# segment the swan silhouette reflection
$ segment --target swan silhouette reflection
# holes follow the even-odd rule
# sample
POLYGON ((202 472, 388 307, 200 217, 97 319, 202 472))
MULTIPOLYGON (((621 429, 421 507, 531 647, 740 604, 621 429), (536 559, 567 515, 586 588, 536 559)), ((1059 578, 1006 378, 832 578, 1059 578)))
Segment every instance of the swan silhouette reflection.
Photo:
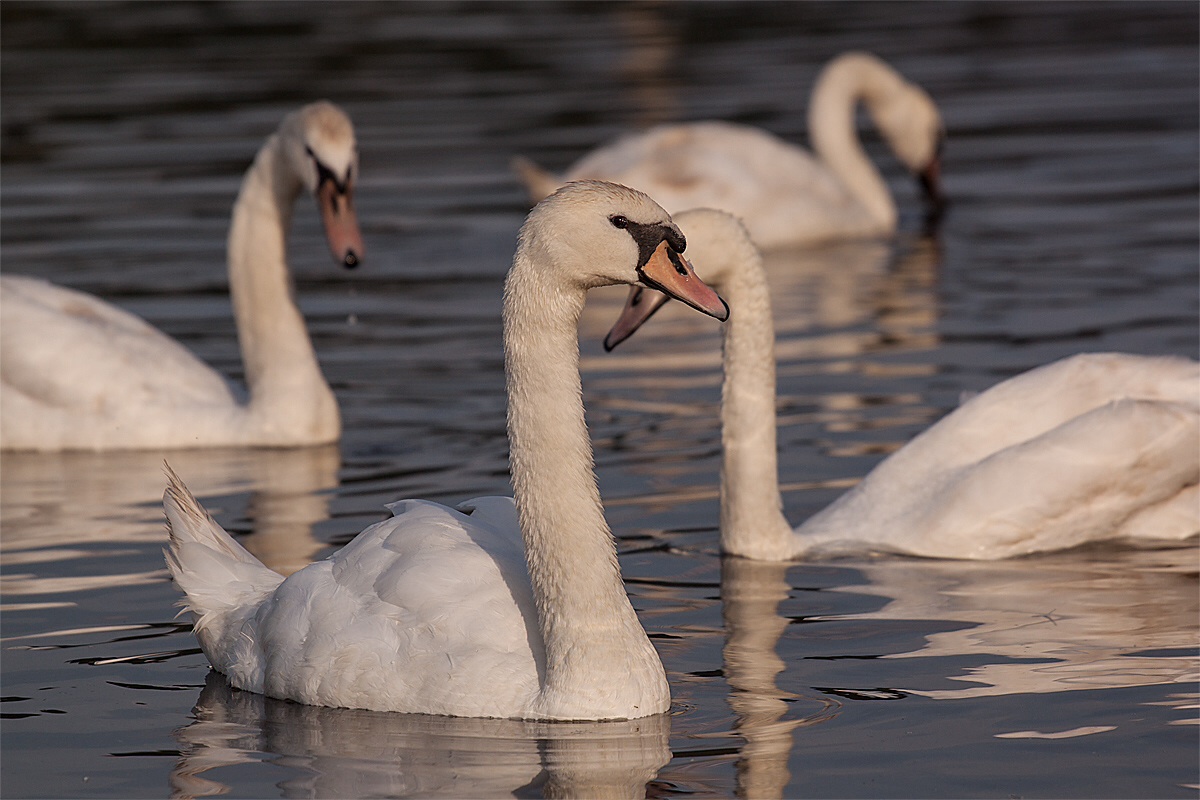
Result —
POLYGON ((309 706, 234 690, 220 673, 210 672, 193 713, 196 720, 174 732, 181 754, 169 777, 173 797, 184 798, 223 794, 231 790, 213 771, 243 763, 267 761, 286 767, 292 776, 279 785, 285 797, 373 797, 422 796, 477 797, 501 795, 597 798, 646 796, 646 785, 670 759, 668 715, 618 722, 554 723, 431 716, 309 706))

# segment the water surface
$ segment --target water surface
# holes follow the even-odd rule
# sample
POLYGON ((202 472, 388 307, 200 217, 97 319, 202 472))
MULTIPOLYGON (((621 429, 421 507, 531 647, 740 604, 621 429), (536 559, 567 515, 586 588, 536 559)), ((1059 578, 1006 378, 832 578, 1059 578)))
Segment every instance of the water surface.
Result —
POLYGON ((308 708, 230 691, 197 650, 162 565, 161 464, 166 456, 221 522, 270 565, 285 572, 334 551, 402 496, 448 501, 507 491, 498 295, 526 202, 507 165, 519 153, 558 170, 613 134, 660 120, 722 118, 757 124, 800 143, 808 88, 824 60, 848 48, 872 49, 928 89, 942 108, 949 134, 944 171, 952 207, 937 237, 923 236, 914 186, 867 133, 903 211, 899 239, 769 255, 779 345, 780 466, 787 516, 799 523, 970 392, 1052 359, 1082 351, 1197 354, 1198 9, 1188 3, 686 4, 3 4, 2 16, 3 270, 38 275, 103 296, 149 319, 237 381, 243 378, 225 290, 223 250, 230 204, 251 154, 287 111, 319 96, 340 102, 356 121, 364 171, 357 204, 370 254, 357 274, 331 266, 310 204, 300 201, 290 242, 299 299, 347 423, 340 446, 300 450, 4 456, 0 478, 4 790, 11 797, 570 795, 1195 797, 1197 786, 1197 548, 1101 547, 990 565, 870 556, 793 566, 722 560, 716 550, 719 372, 718 325, 682 309, 666 308, 654 322, 660 342, 635 339, 610 356, 599 346, 623 293, 597 293, 583 319, 584 384, 601 483, 631 597, 667 667, 675 701, 671 716, 618 725, 539 725, 308 708))

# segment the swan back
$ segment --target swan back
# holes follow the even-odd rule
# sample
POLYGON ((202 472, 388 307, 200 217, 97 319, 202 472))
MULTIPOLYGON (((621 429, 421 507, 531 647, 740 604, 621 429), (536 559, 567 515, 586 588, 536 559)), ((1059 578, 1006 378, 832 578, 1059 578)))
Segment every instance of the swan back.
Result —
POLYGON ((797 529, 800 551, 839 540, 873 542, 888 548, 925 556, 991 559, 1075 546, 1084 542, 1141 534, 1163 539, 1184 538, 1200 531, 1195 485, 1200 481, 1200 364, 1187 359, 1105 353, 1077 355, 1018 375, 974 397, 882 462, 861 483, 797 529), (1152 520, 1169 526, 1151 529, 1152 520))
POLYGON ((722 209, 741 218, 759 247, 770 248, 841 239, 891 235, 898 218, 891 192, 859 143, 855 107, 862 101, 897 158, 918 176, 935 213, 941 209, 939 153, 943 128, 939 111, 927 93, 871 54, 854 52, 834 58, 819 74, 809 108, 809 134, 816 156, 765 131, 721 121, 668 124, 624 136, 584 156, 559 177, 524 159, 514 159, 513 166, 535 203, 566 181, 593 179, 613 181, 645 191, 672 213, 699 207, 722 209))

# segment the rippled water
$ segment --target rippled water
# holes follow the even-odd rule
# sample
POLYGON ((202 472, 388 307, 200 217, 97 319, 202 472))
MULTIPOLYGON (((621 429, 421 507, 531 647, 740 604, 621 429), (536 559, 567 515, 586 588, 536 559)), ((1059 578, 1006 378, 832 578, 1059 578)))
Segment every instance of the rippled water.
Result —
POLYGON ((498 293, 526 205, 507 163, 518 153, 559 169, 616 132, 657 120, 718 117, 753 123, 802 142, 807 88, 824 60, 847 48, 873 49, 932 92, 950 131, 944 171, 952 208, 936 240, 921 236, 914 190, 892 161, 881 158, 904 213, 900 240, 773 254, 768 259, 779 334, 780 467, 789 519, 809 516, 971 390, 1082 349, 1197 354, 1198 13, 1194 4, 217 4, 4 4, 0 11, 3 156, 2 267, 95 292, 143 315, 239 381, 241 369, 225 291, 223 239, 241 171, 285 111, 322 95, 343 104, 357 124, 364 176, 357 203, 370 254, 358 274, 340 274, 329 264, 312 208, 300 203, 290 244, 299 297, 347 424, 341 446, 298 451, 4 455, 0 477, 3 791, 9 797, 532 795, 1195 797, 1197 783, 1197 548, 1096 548, 991 565, 869 557, 793 566, 720 559, 716 551, 719 352, 716 323, 669 307, 654 321, 661 343, 633 340, 611 356, 599 347, 622 293, 597 295, 583 319, 584 380, 601 482, 631 596, 668 669, 675 703, 671 717, 620 725, 539 725, 308 708, 229 691, 177 619, 161 558, 164 454, 224 524, 270 565, 287 572, 342 545, 400 496, 452 501, 507 490, 498 293))

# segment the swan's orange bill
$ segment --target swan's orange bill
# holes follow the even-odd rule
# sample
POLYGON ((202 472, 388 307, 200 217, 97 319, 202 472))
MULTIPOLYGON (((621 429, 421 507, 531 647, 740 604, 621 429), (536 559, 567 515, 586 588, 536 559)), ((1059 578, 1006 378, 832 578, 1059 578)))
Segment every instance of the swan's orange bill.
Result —
POLYGON ((729 307, 717 293, 700 280, 686 259, 663 241, 657 248, 646 263, 638 271, 639 277, 644 285, 652 289, 656 289, 704 313, 723 321, 729 317, 729 307))
POLYGON ((333 180, 324 180, 319 186, 316 194, 321 217, 330 249, 336 261, 348 268, 356 267, 364 257, 364 245, 354 209, 352 188, 348 183, 343 192, 333 180))
POLYGON ((629 295, 620 316, 606 336, 603 343, 606 351, 611 351, 619 344, 634 334, 654 313, 672 298, 656 290, 635 285, 631 287, 629 295))

